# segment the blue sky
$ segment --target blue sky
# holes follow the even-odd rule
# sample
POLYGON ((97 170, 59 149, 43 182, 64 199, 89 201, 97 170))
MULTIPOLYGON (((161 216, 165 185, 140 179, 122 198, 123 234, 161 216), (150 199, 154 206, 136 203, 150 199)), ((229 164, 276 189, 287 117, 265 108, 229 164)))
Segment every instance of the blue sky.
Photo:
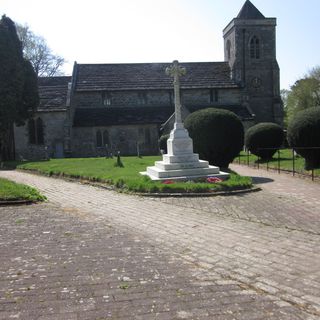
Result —
MULTIPOLYGON (((27 23, 34 32, 43 36, 54 52, 64 57, 68 62, 65 67, 66 74, 70 74, 74 60, 80 63, 115 63, 138 62, 167 62, 177 59, 181 61, 223 61, 223 50, 222 29, 238 14, 245 0, 85 0, 0 0, 0 15, 5 14, 15 21, 23 24, 27 23)), ((312 68, 320 64, 320 43, 318 33, 320 29, 320 0, 303 1, 299 0, 252 0, 253 4, 267 17, 276 17, 278 22, 277 31, 277 57, 281 71, 281 88, 288 88, 298 79, 302 77, 312 68)))

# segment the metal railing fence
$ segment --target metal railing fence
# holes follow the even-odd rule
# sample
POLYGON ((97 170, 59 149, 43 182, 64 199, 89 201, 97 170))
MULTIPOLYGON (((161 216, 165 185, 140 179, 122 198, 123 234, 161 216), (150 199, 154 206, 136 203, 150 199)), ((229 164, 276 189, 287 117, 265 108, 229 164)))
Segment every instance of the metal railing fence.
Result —
POLYGON ((235 159, 234 162, 238 162, 240 164, 244 164, 258 168, 258 169, 263 168, 267 170, 276 170, 279 174, 282 172, 287 172, 292 173, 293 177, 297 174, 308 177, 310 176, 313 182, 316 179, 320 179, 320 169, 304 170, 304 164, 305 160, 295 152, 300 149, 317 150, 320 152, 320 147, 316 147, 300 148, 296 147, 294 148, 260 148, 259 151, 264 150, 276 150, 272 158, 273 159, 264 160, 257 156, 251 154, 249 150, 242 151, 237 158, 238 160, 235 159))

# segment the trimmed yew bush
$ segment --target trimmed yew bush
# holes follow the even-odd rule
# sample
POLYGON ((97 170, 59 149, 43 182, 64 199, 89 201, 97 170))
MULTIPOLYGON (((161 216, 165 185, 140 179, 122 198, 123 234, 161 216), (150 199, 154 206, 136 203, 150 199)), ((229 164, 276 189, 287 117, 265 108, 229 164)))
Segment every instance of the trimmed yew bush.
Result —
POLYGON ((277 150, 282 146, 284 138, 284 133, 282 127, 277 124, 267 122, 269 123, 260 123, 255 125, 248 129, 245 135, 245 145, 248 150, 253 154, 259 157, 263 160, 267 160, 271 159, 277 150), (270 149, 263 149, 265 148, 272 148, 270 149))
POLYGON ((162 135, 159 139, 158 144, 159 142, 159 149, 164 151, 164 153, 167 153, 167 141, 170 135, 168 134, 164 134, 166 135, 162 135))
POLYGON ((232 112, 224 109, 208 108, 194 112, 187 117, 185 121, 185 126, 188 130, 191 138, 193 139, 194 151, 199 154, 201 159, 209 161, 210 164, 218 166, 222 168, 227 168, 229 165, 242 149, 244 140, 244 130, 241 120, 232 112))
POLYGON ((305 166, 306 170, 312 170, 310 169, 320 168, 320 149, 306 149, 309 148, 320 147, 320 107, 313 108, 309 108, 299 112, 294 116, 288 127, 287 137, 290 146, 295 149, 295 151, 305 159, 305 166))

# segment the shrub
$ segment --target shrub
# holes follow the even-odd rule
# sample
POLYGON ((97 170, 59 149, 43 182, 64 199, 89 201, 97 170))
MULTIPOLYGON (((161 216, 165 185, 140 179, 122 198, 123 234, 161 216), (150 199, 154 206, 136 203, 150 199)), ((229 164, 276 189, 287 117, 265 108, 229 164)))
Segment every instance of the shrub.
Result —
POLYGON ((320 168, 320 149, 304 149, 304 147, 308 148, 316 147, 320 147, 320 110, 319 106, 314 108, 309 108, 299 112, 294 116, 288 127, 288 140, 289 144, 292 148, 296 148, 295 151, 305 159, 305 168, 309 170, 317 168, 320 168))
POLYGON ((159 144, 159 149, 164 151, 164 153, 167 153, 167 141, 170 135, 168 134, 164 134, 166 135, 162 135, 159 140, 158 142, 159 144))
POLYGON ((284 133, 282 128, 278 124, 272 123, 260 123, 255 125, 248 129, 245 135, 245 145, 248 150, 253 154, 259 157, 264 160, 271 159, 277 150, 282 146, 284 138, 284 133), (263 148, 274 148, 269 150, 263 150, 263 148))
POLYGON ((209 161, 209 163, 226 169, 228 166, 243 148, 244 132, 243 126, 241 121, 233 112, 221 109, 209 108, 196 111, 188 116, 185 121, 185 126, 188 130, 191 138, 193 139, 194 151, 199 153, 200 158, 209 161))
POLYGON ((117 159, 115 164, 113 165, 116 167, 118 167, 123 168, 124 166, 121 160, 120 153, 117 154, 117 159))

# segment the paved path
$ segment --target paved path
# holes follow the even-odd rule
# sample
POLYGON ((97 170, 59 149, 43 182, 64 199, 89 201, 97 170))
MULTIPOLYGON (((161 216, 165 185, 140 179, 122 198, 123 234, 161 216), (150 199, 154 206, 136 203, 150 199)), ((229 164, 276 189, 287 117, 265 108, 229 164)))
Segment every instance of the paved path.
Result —
POLYGON ((320 319, 320 255, 319 251, 320 235, 320 190, 318 185, 284 176, 245 168, 233 167, 250 175, 263 175, 262 182, 275 181, 261 184, 263 191, 237 196, 202 198, 157 198, 153 199, 124 195, 86 185, 12 171, 1 171, 0 176, 7 177, 36 187, 48 197, 50 203, 30 206, 0 208, 0 319, 225 319, 268 319, 309 320, 320 319))
POLYGON ((290 230, 299 230, 320 235, 320 183, 317 183, 299 178, 295 178, 287 174, 279 174, 275 172, 256 169, 232 164, 230 167, 241 174, 252 177, 256 185, 262 188, 262 192, 226 197, 204 198, 164 198, 160 201, 170 204, 197 209, 216 215, 227 216, 238 219, 261 223, 265 225, 289 229, 290 230))

